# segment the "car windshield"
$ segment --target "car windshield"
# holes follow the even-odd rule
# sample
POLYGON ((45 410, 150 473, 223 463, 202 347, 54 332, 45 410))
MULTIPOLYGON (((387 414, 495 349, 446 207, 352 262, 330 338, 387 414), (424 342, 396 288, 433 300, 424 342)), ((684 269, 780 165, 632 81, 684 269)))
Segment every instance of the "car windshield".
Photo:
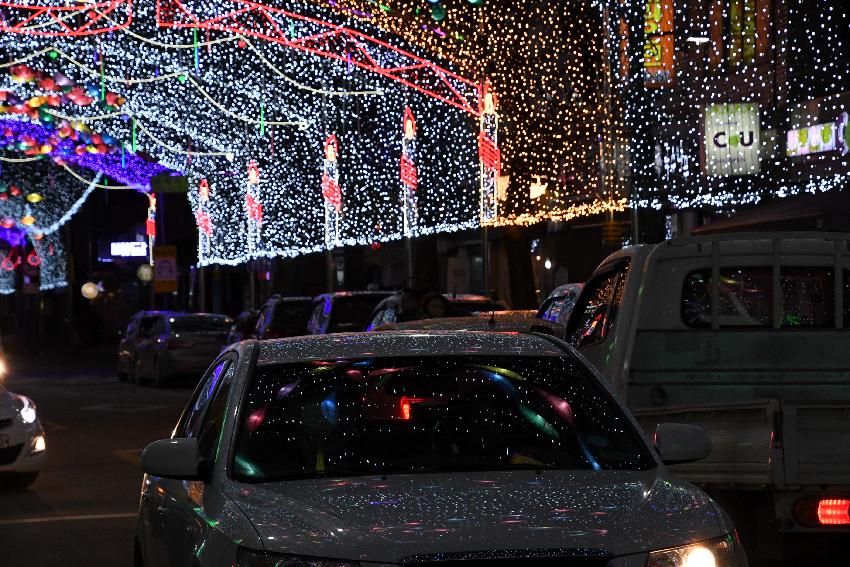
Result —
POLYGON ((194 316, 171 318, 171 328, 174 333, 227 333, 232 322, 229 318, 222 317, 194 316))
POLYGON ((310 477, 490 470, 543 469, 642 470, 656 466, 648 450, 618 406, 578 361, 567 357, 467 356, 338 360, 259 366, 244 397, 232 466, 234 478, 244 482, 262 482, 310 477))

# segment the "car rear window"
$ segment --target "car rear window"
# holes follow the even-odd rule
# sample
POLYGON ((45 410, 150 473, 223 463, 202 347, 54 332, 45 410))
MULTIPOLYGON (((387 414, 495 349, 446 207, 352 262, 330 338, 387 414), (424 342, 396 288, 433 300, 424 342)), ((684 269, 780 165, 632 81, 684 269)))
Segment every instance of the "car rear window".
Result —
POLYGON ((230 319, 223 317, 194 316, 172 318, 170 322, 172 331, 182 333, 227 333, 232 322, 230 319))
MULTIPOLYGON (((833 269, 826 267, 792 267, 784 266, 780 269, 779 286, 780 328, 833 328, 835 324, 835 282, 833 269)), ((718 326, 725 328, 761 328, 773 326, 773 268, 765 267, 720 268, 718 326)), ((682 321, 688 326, 694 328, 710 328, 712 321, 711 269, 704 269, 689 273, 684 281, 681 306, 682 321)))
POLYGON ((360 331, 364 330, 368 324, 372 313, 377 304, 387 296, 381 295, 354 295, 350 296, 334 297, 330 317, 330 321, 327 333, 360 331))
POLYGON ((236 480, 254 482, 323 476, 531 469, 644 470, 656 464, 626 416, 578 360, 563 356, 446 356, 332 360, 258 367, 242 402, 232 471, 236 480))
POLYGON ((271 323, 266 331, 267 334, 272 334, 277 337, 288 337, 304 335, 307 329, 307 323, 312 311, 312 299, 303 300, 281 301, 275 306, 273 318, 271 323))

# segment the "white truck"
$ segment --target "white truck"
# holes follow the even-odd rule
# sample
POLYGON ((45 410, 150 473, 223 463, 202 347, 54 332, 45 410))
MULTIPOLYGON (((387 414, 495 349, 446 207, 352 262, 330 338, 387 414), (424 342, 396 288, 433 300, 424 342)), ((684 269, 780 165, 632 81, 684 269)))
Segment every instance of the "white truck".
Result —
POLYGON ((850 234, 816 233, 755 233, 679 238, 658 244, 627 247, 606 258, 586 284, 567 325, 567 339, 611 382, 650 434, 664 421, 701 425, 712 439, 713 452, 706 461, 672 466, 674 473, 705 488, 731 513, 755 564, 803 555, 814 560, 818 555, 850 565, 850 292, 850 234))

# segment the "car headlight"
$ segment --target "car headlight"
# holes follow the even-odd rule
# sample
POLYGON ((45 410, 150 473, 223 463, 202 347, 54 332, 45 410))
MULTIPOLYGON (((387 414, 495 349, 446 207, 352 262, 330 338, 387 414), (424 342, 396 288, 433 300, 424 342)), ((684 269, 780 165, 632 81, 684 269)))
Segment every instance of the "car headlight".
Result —
POLYGON ((35 423, 35 421, 38 416, 35 412, 35 405, 32 400, 25 396, 21 396, 21 400, 22 406, 20 410, 21 418, 24 423, 35 423))
POLYGON ((747 567, 747 560, 735 534, 730 534, 724 537, 694 544, 650 553, 645 567, 747 567))
POLYGON ((15 405, 22 421, 26 424, 31 424, 35 422, 37 418, 36 407, 33 401, 25 396, 17 396, 15 403, 15 405))
POLYGON ((237 567, 357 567, 359 563, 328 559, 289 555, 283 555, 251 550, 246 548, 240 548, 237 555, 237 567))

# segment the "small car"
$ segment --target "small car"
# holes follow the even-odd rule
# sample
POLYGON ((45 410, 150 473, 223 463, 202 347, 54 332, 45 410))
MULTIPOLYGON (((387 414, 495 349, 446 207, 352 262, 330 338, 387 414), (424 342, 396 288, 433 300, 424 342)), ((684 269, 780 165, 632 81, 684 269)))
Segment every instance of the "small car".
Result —
POLYGON ((582 290, 583 284, 579 283, 569 283, 558 287, 550 293, 541 305, 538 311, 537 317, 546 320, 565 326, 582 290))
POLYGON ((262 308, 250 335, 251 338, 260 339, 267 339, 282 338, 307 334, 308 320, 312 312, 313 305, 311 297, 305 297, 273 295, 265 303, 262 308))
POLYGON ((152 326, 162 315, 170 312, 148 310, 135 313, 129 320, 126 330, 121 333, 121 339, 119 343, 117 372, 119 380, 134 380, 134 376, 136 364, 136 350, 152 326))
POLYGON ((620 567, 703 566, 743 567, 747 564, 732 524, 722 509, 699 489, 670 475, 663 462, 696 461, 710 454, 710 444, 701 428, 667 423, 658 427, 654 446, 609 388, 572 348, 551 336, 518 333, 413 331, 309 336, 269 341, 244 341, 227 348, 215 361, 191 397, 170 438, 151 443, 140 456, 143 479, 135 539, 135 565, 257 566, 530 565, 571 565, 620 567))
POLYGON ((226 336, 233 321, 228 316, 217 314, 173 312, 160 312, 150 325, 141 330, 134 354, 134 363, 131 374, 135 383, 140 384, 146 380, 151 381, 154 387, 160 387, 168 380, 181 375, 200 374, 221 350, 225 343, 226 336))
POLYGON ((12 393, 3 386, 7 369, 1 346, 0 349, 0 489, 24 489, 32 484, 47 463, 46 437, 38 417, 35 403, 28 397, 12 393))
POLYGON ((228 345, 248 338, 256 327, 259 311, 255 310, 244 310, 234 320, 228 332, 225 342, 228 345))
POLYGON ((316 335, 344 332, 361 331, 367 326, 371 314, 378 303, 382 300, 391 296, 393 292, 371 291, 358 291, 352 292, 343 291, 339 292, 322 294, 313 299, 311 314, 307 326, 307 334, 316 335))

